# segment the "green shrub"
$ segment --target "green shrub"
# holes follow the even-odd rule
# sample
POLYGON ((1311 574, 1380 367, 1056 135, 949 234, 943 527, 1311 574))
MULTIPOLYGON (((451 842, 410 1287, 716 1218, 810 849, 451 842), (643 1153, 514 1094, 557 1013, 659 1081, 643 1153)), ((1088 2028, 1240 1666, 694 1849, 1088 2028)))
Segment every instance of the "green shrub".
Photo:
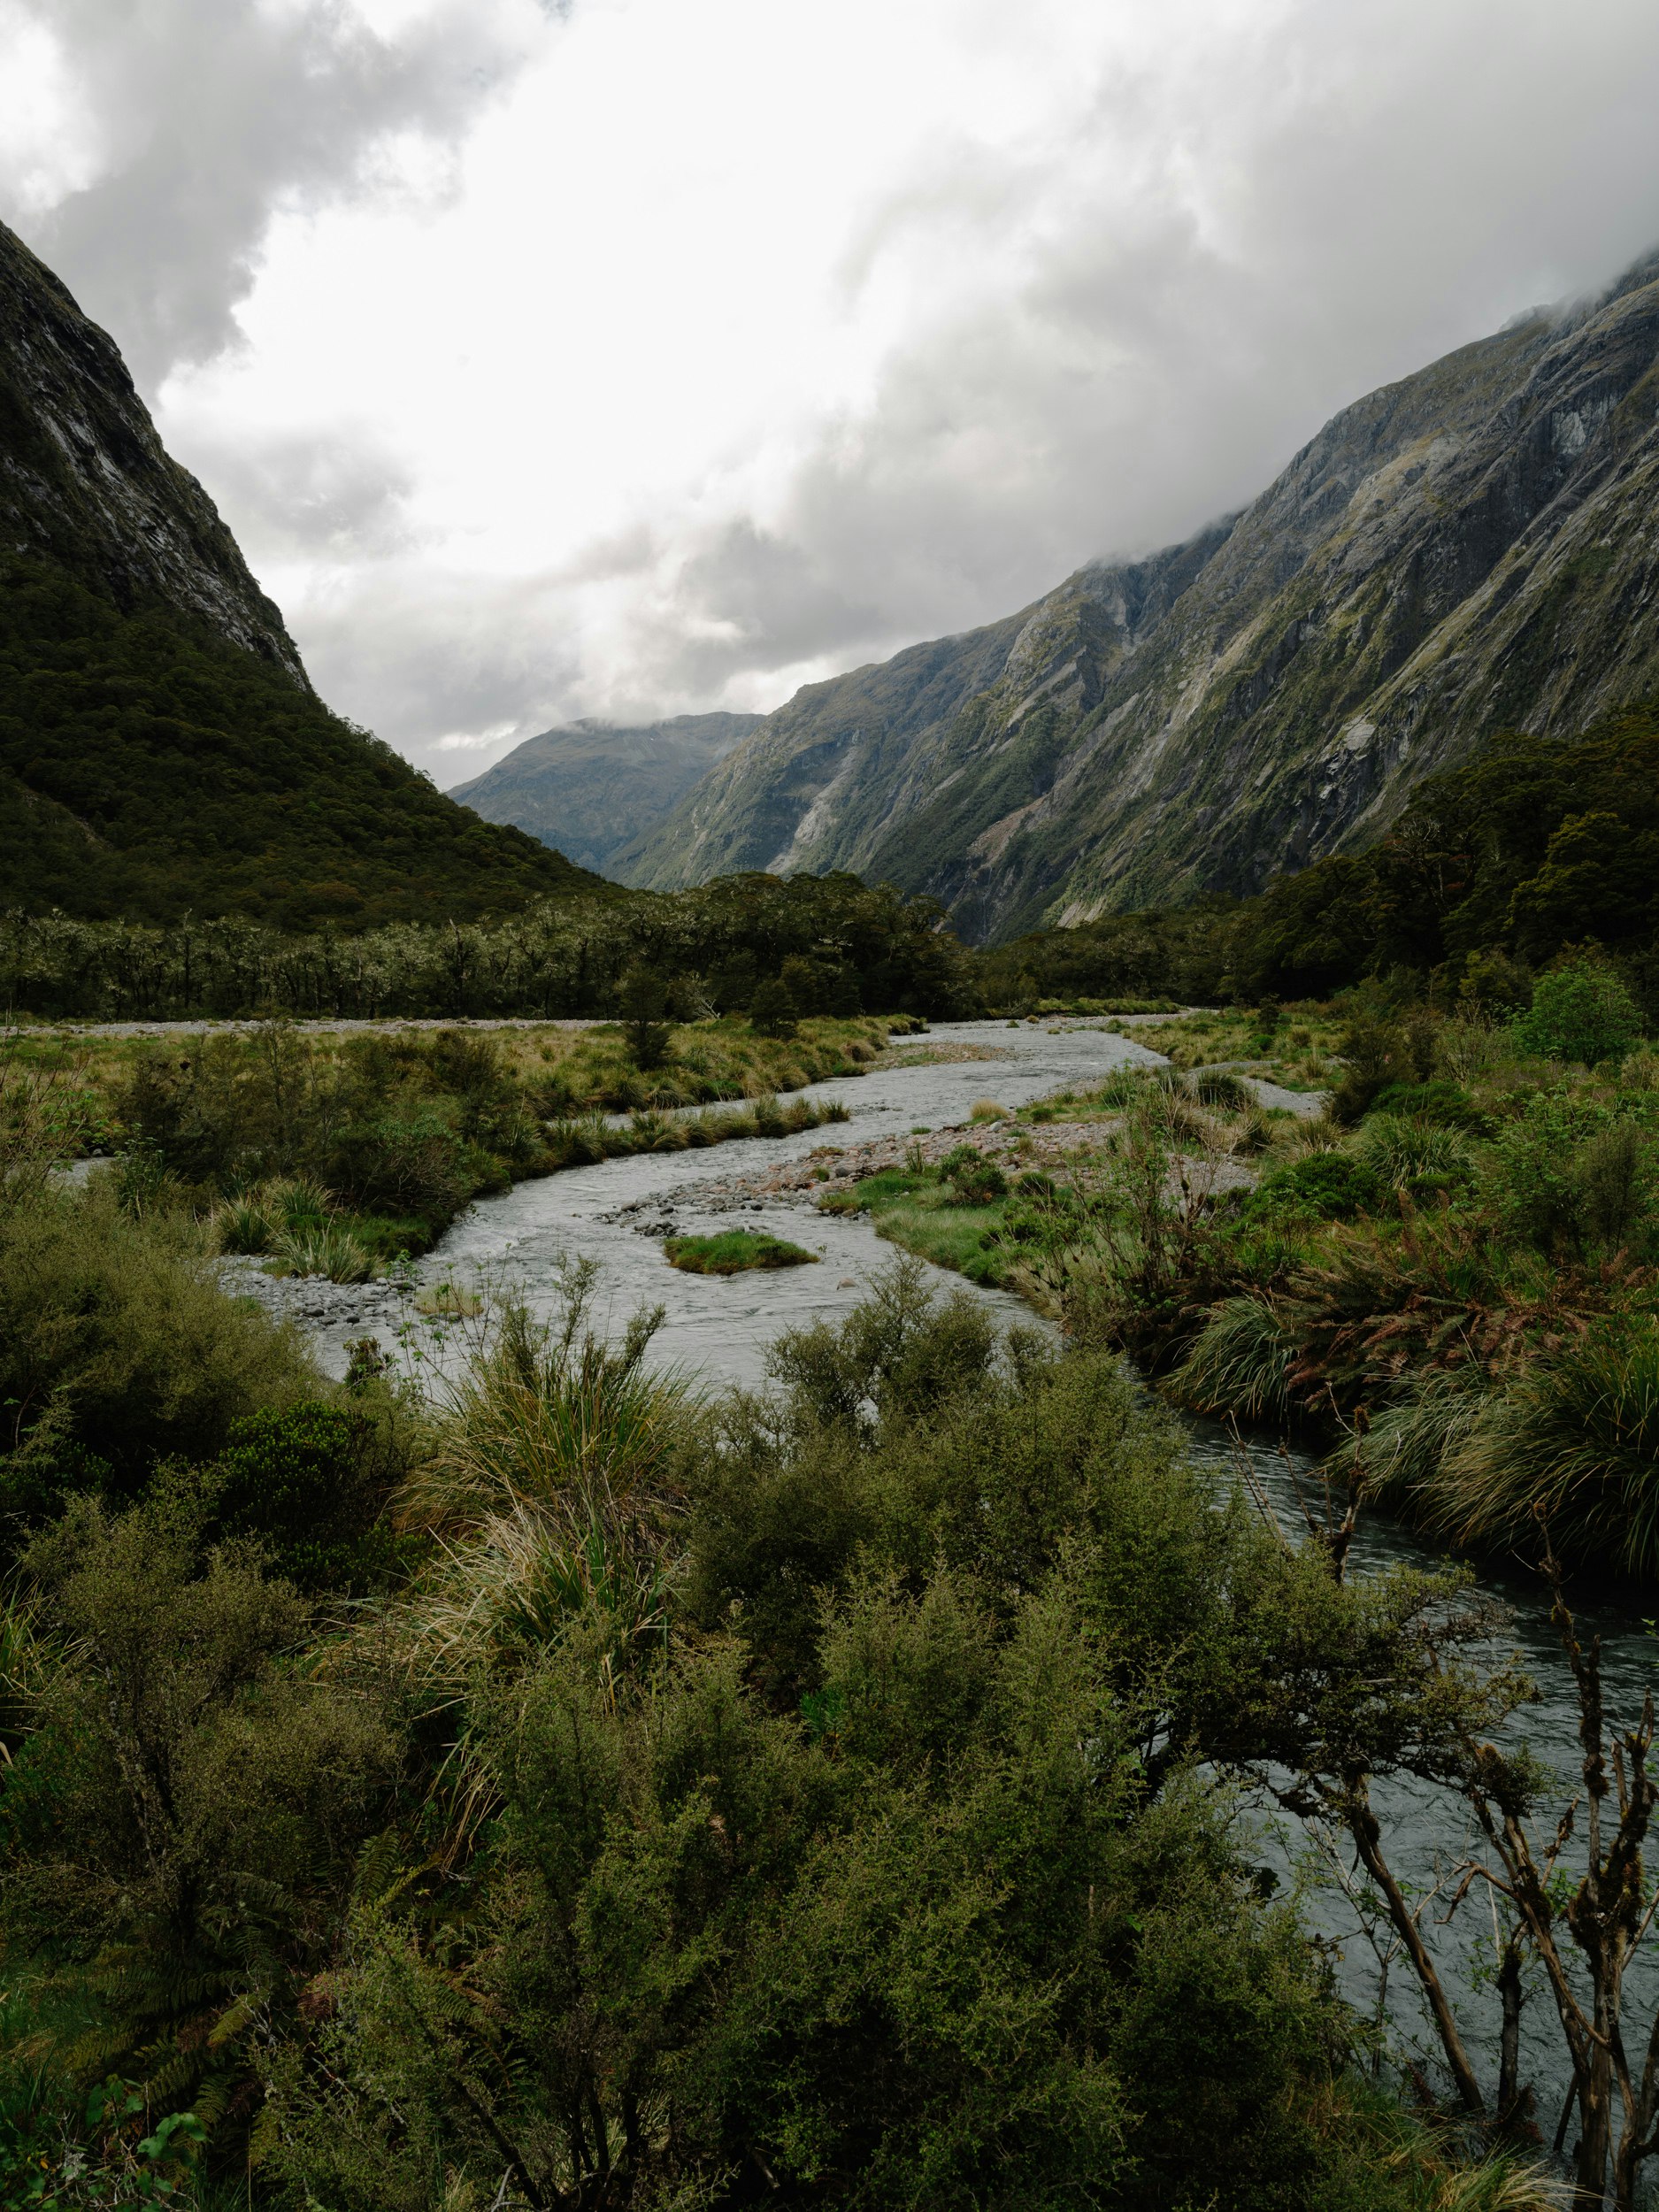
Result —
POLYGON ((1311 1153, 1263 1177, 1245 1209, 1251 1218, 1299 1216, 1345 1220, 1379 1204, 1385 1187, 1373 1167, 1364 1159, 1348 1152, 1327 1150, 1311 1153))
POLYGON ((1561 1088, 1532 1094, 1520 1118, 1503 1127, 1493 1148, 1486 1177, 1507 1233, 1547 1255, 1578 1253, 1596 1244, 1616 1248, 1635 1240, 1644 1248, 1654 1239, 1654 1144, 1639 1125, 1601 1100, 1561 1088))
POLYGON ((659 976, 637 965, 627 972, 618 987, 618 1001, 628 1051, 637 1068, 645 1072, 660 1068, 666 1060, 671 1033, 665 1018, 668 1008, 668 987, 659 976))
POLYGON ((385 1501, 376 1480, 373 1425, 366 1414, 312 1402, 249 1416, 233 1425, 225 1449, 204 1476, 217 1526, 227 1534, 260 1539, 273 1571, 303 1590, 346 1590, 373 1568, 378 1555, 365 1542, 385 1501))
POLYGON ((953 1204, 981 1206, 991 1204, 1008 1194, 1008 1179, 997 1164, 975 1147, 961 1144, 944 1156, 940 1164, 940 1173, 949 1189, 953 1204))
POLYGON ((202 1233, 179 1217, 156 1213, 135 1218, 119 1207, 109 1187, 96 1184, 82 1194, 51 1194, 0 1222, 0 1402, 5 1404, 0 1471, 32 1488, 44 1452, 71 1487, 97 1479, 100 1462, 116 1492, 131 1494, 159 1457, 210 1460, 223 1447, 234 1422, 260 1409, 316 1396, 321 1378, 299 1338, 257 1309, 223 1295, 202 1233), (35 1453, 35 1473, 18 1459, 35 1453))
POLYGON ((1372 1100, 1371 1112, 1439 1124, 1479 1135, 1490 1133, 1491 1121, 1463 1086, 1443 1079, 1423 1082, 1388 1084, 1372 1100))
POLYGON ((324 1171, 328 1187, 350 1207, 422 1218, 440 1229, 447 1225, 476 1190, 474 1159, 460 1133, 434 1108, 423 1108, 345 1126, 329 1146, 324 1171))
POLYGON ((191 2106, 242 2141, 257 2103, 250 2052, 275 2029, 294 2027, 298 1993, 329 1958, 361 1845, 381 1823, 398 1751, 367 1684, 337 1686, 291 1663, 308 1626, 308 1609, 288 1585, 267 1579, 244 1544, 206 1545, 198 1504, 176 1492, 119 1516, 85 1498, 31 1545, 24 1563, 58 1655, 0 1798, 7 1939, 47 1965, 73 1961, 92 2017, 40 2037, 34 2064, 50 2059, 83 2086, 111 2071, 137 2084, 154 2116, 191 2106))
POLYGON ((1420 1074, 1411 1041, 1401 1024, 1373 1016, 1362 1016, 1351 1023, 1340 1043, 1345 1067, 1330 1099, 1329 1111, 1336 1121, 1349 1125, 1360 1120, 1380 1094, 1393 1086, 1418 1079, 1420 1074))
POLYGON ((1618 1061, 1640 1040, 1641 1017, 1622 980, 1611 969, 1595 963, 1579 962, 1562 965, 1540 976, 1533 987, 1530 1009, 1512 1023, 1515 1040, 1521 1049, 1558 1060, 1594 1066, 1606 1060, 1618 1061))

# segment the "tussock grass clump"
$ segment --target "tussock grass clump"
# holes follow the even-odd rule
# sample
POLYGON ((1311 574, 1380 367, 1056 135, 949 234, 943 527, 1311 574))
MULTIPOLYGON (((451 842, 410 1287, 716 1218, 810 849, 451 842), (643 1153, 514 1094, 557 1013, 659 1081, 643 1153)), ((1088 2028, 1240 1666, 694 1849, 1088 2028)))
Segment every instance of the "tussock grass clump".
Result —
POLYGON ((397 1501, 398 1525, 438 1540, 398 1630, 411 1670, 424 1679, 458 1683, 480 1664, 545 1646, 585 1615, 618 1660, 636 1639, 662 1626, 668 1538, 680 1507, 684 1455, 695 1425, 695 1403, 684 1378, 645 1363, 663 1310, 641 1309, 614 1343, 588 1324, 597 1267, 580 1260, 564 1269, 557 1317, 539 1322, 522 1303, 505 1302, 440 1416, 434 1447, 397 1501))
POLYGON ((1582 1341, 1548 1355, 1507 1388, 1481 1401, 1478 1415, 1450 1439, 1429 1494, 1434 1521, 1467 1541, 1513 1543, 1534 1554, 1544 1531, 1562 1557, 1610 1564, 1622 1571, 1648 1578, 1659 1574, 1659 1317, 1645 1316, 1598 1327, 1582 1341))
POLYGON ((1470 1141, 1457 1127, 1431 1117, 1376 1111, 1366 1119, 1358 1140, 1357 1155, 1390 1188, 1409 1190, 1419 1183, 1448 1186, 1472 1184, 1476 1166, 1470 1141))
POLYGON ((1296 1340, 1272 1306, 1260 1298, 1242 1296, 1228 1299, 1211 1315, 1192 1350, 1170 1380, 1171 1395, 1194 1410, 1213 1413, 1235 1413, 1253 1421, 1288 1419, 1291 1410, 1288 1380, 1296 1340))
POLYGON ((671 1265, 685 1272, 726 1275, 752 1271, 779 1269, 816 1263, 819 1256, 768 1233, 739 1229, 706 1234, 673 1237, 665 1240, 663 1250, 671 1265))
POLYGON ((271 1247, 273 1271, 286 1275, 322 1277, 339 1284, 356 1284, 372 1279, 380 1271, 375 1256, 342 1222, 312 1219, 278 1234, 271 1247))
POLYGON ((1187 1077, 1187 1087, 1196 1100, 1206 1107, 1231 1112, 1244 1112, 1255 1104, 1255 1094, 1236 1074, 1222 1069, 1199 1068, 1187 1077))
POLYGON ((1402 1402, 1383 1407, 1367 1429, 1346 1438, 1328 1463, 1333 1472, 1360 1484, 1368 1496, 1420 1519, 1439 1519, 1442 1465, 1481 1417, 1490 1381, 1474 1362, 1452 1369, 1431 1369, 1412 1381, 1402 1402))

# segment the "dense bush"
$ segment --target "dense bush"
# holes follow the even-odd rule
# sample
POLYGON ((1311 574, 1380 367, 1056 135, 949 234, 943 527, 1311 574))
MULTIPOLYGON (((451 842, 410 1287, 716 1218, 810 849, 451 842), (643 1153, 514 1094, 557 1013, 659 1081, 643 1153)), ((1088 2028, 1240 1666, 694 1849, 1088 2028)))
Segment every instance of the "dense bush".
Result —
POLYGON ((121 1206, 107 1177, 83 1194, 51 1189, 35 1202, 0 1216, 0 1512, 40 1513, 64 1491, 103 1484, 130 1495, 158 1457, 210 1460, 224 1448, 236 1423, 263 1406, 291 1405, 315 1394, 319 1378, 298 1337, 257 1310, 226 1299, 217 1283, 200 1232, 188 1219, 164 1210, 136 1216, 121 1206))
POLYGON ((348 936, 329 926, 298 934, 236 917, 145 926, 129 918, 101 923, 40 911, 0 913, 0 992, 9 1006, 42 1014, 165 1017, 286 1013, 315 1017, 468 1016, 613 1017, 623 1012, 623 990, 649 989, 651 1004, 629 1015, 650 1033, 664 1021, 749 1010, 757 988, 777 984, 800 1017, 905 1013, 940 1017, 975 1012, 982 1000, 970 956, 945 927, 938 904, 841 873, 781 879, 756 872, 669 895, 621 893, 546 901, 486 920, 451 920, 370 929, 348 936))
POLYGON ((1301 1213, 1326 1219, 1346 1219, 1379 1203, 1385 1187, 1373 1165, 1348 1151, 1318 1151, 1263 1175, 1249 1203, 1252 1213, 1269 1217, 1301 1213))
POLYGON ((1347 2075, 1358 2036, 1292 1909, 1265 1898, 1251 1831, 1215 1778, 1270 1762, 1317 1777, 1440 1768, 1463 1729, 1496 1725, 1505 1701, 1463 1667, 1455 1581, 1411 1575, 1348 1586, 1210 1495, 1171 1424, 1111 1358, 998 1335, 982 1305, 932 1302, 913 1267, 896 1268, 849 1317, 780 1339, 767 1390, 706 1402, 649 1368, 651 1315, 609 1342, 588 1325, 594 1270, 574 1268, 558 1322, 507 1310, 478 1362, 426 1420, 421 1462, 396 1495, 407 1580, 316 1620, 273 1563, 328 1574, 325 1540, 373 1509, 384 1470, 363 1448, 394 1410, 359 1394, 258 1408, 233 1425, 204 1470, 157 1464, 136 1504, 82 1497, 29 1546, 14 1593, 0 1807, 9 2047, 0 2062, 0 2139, 17 2169, 93 2201, 205 2200, 222 2181, 244 2202, 357 2212, 781 2202, 1172 2212, 1403 2212, 1445 2161, 1413 2137, 1379 2157, 1377 2116, 1347 2075))
POLYGON ((1604 965, 1576 961, 1548 971, 1534 984, 1530 1008, 1513 1023, 1516 1041, 1522 1050, 1593 1066, 1606 1060, 1620 1061, 1641 1036, 1641 1018, 1623 981, 1604 965))
MULTIPOLYGON (((1425 779, 1390 831, 1366 854, 1332 856, 1279 879, 1259 897, 1125 914, 1025 937, 979 956, 984 990, 993 1006, 1146 994, 1199 1003, 1322 997, 1377 978, 1400 996, 1427 993, 1503 1014, 1526 1004, 1535 972, 1592 938, 1650 1018, 1659 1013, 1659 712, 1651 707, 1620 715, 1574 741, 1499 734, 1463 766, 1425 779)), ((1587 1035, 1593 1058, 1616 1051, 1623 1017, 1615 1013, 1612 1032, 1587 1035)))

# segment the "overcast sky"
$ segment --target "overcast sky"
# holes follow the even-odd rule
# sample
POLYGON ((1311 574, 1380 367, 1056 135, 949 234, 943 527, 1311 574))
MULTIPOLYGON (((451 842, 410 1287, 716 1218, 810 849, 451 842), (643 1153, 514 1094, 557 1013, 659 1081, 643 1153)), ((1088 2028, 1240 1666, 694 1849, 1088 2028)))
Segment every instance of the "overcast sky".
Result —
POLYGON ((322 695, 451 785, 554 720, 776 704, 803 681, 1014 610, 1094 555, 1148 549, 1248 499, 1339 406, 1528 307, 1600 285, 1659 237, 1659 8, 1644 0, 0 0, 0 209, 120 343, 172 451, 203 479, 286 615, 322 695))

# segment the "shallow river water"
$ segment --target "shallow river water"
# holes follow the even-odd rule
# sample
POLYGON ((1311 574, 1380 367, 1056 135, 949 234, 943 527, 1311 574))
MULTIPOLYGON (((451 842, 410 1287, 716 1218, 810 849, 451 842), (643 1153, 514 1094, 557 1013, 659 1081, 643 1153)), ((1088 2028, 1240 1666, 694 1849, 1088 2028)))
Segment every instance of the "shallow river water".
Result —
MULTIPOLYGON (((816 1084, 803 1096, 845 1104, 850 1121, 788 1137, 618 1160, 527 1183, 472 1207, 417 1271, 419 1281, 516 1289, 534 1308, 554 1309, 561 1259, 581 1255, 600 1263, 600 1310, 618 1326, 641 1303, 665 1309, 653 1356, 714 1386, 762 1382, 768 1344, 784 1327, 850 1310, 892 1254, 863 1219, 819 1216, 803 1197, 743 1202, 734 1213, 726 1186, 817 1148, 962 1124, 979 1098, 1013 1107, 1128 1064, 1158 1065, 1156 1055, 1096 1024, 935 1026, 924 1046, 971 1048, 987 1056, 902 1065, 904 1044, 867 1076, 816 1084), (725 1279, 680 1273, 663 1259, 664 1236, 736 1225, 773 1232, 820 1254, 818 1264, 725 1279)), ((342 1372, 349 1338, 372 1332, 442 1369, 458 1355, 451 1332, 415 1317, 407 1289, 260 1282, 260 1293, 305 1323, 329 1367, 342 1372)), ((1561 1776, 1563 1803, 1578 1770, 1577 1712, 1537 1578, 1486 1561, 1481 1579, 1514 1609, 1513 1642, 1543 1693, 1518 1724, 1532 1748, 1561 1776)), ((1377 1793, 1395 1872, 1424 1892, 1451 1872, 1466 1843, 1464 1816, 1450 1797, 1424 1786, 1396 1785, 1377 1793)), ((1493 1924, 1486 1905, 1471 1899, 1432 1943, 1464 1993, 1456 2004, 1489 2092, 1495 2074, 1496 2011, 1478 1972, 1493 1924), (1454 1961, 1477 1969, 1472 1988, 1454 1961)), ((1584 1623, 1601 1632, 1609 1713, 1632 1722, 1654 1676, 1655 1644, 1639 1617, 1581 1591, 1584 1623)), ((1353 2001, 1369 2012, 1379 1991, 1379 1964, 1339 1885, 1329 1882, 1309 1902, 1310 1916, 1338 1948, 1337 1974, 1353 2001)), ((1553 2134, 1566 2080, 1554 2016, 1540 1982, 1526 2009, 1525 2038, 1546 2140, 1553 2134)), ((1258 1438, 1244 1447, 1287 1532, 1301 1535, 1295 1477, 1314 1495, 1309 1457, 1258 1438)), ((1401 1561, 1432 1566, 1446 1554, 1414 1532, 1375 1513, 1363 1523, 1351 1556, 1356 1571, 1401 1561)), ((1389 2007, 1398 2037, 1435 2062, 1405 1963, 1396 1959, 1386 1973, 1389 2007)), ((1194 1424, 1194 1449, 1221 1483, 1237 1480, 1236 1448, 1213 1424, 1194 1424)), ((1286 1881, 1309 1838, 1263 1833, 1262 1860, 1286 1881)), ((1011 1321, 1031 1317, 1014 1296, 975 1288, 972 1294, 1011 1321)), ((1659 1975, 1640 1974, 1632 1991, 1641 2024, 1659 1993, 1659 1975)), ((964 1289, 961 1278, 940 1276, 941 1288, 964 1289)), ((1430 1903, 1424 1925, 1431 1929, 1443 1907, 1430 1903)), ((1268 1102, 1308 1104, 1277 1094, 1268 1102)))

